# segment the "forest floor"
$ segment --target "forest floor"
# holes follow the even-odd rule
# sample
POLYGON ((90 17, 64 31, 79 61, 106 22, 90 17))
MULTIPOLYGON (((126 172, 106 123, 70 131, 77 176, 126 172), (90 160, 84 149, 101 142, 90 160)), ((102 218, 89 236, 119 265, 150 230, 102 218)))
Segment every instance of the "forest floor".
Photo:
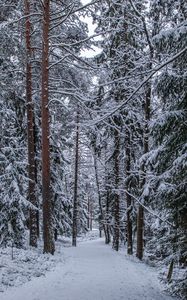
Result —
MULTIPOLYGON (((29 282, 24 282, 20 285, 12 287, 8 287, 4 292, 0 293, 0 300, 91 300, 168 300, 177 299, 167 295, 163 292, 160 284, 157 278, 157 273, 155 269, 133 258, 129 258, 123 251, 116 252, 112 250, 110 246, 105 245, 103 239, 95 239, 93 232, 87 241, 83 240, 79 242, 77 247, 70 247, 70 241, 61 241, 61 255, 59 250, 57 256, 58 263, 54 259, 52 268, 49 272, 45 272, 45 277, 40 274, 33 274, 36 278, 31 277, 29 282)), ((43 273, 46 269, 46 258, 42 261, 38 262, 37 270, 34 268, 39 273, 43 263, 43 273)), ((30 263, 34 265, 35 261, 31 259, 30 263)), ((16 276, 19 277, 19 272, 16 276)))

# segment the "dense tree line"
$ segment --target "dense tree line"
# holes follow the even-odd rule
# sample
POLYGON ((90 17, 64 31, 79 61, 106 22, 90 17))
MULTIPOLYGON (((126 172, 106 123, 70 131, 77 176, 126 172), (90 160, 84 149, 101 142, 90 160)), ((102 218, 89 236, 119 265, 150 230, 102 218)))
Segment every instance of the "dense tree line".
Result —
MULTIPOLYGON (((23 247, 28 238, 31 246, 36 247, 39 236, 43 235, 44 245, 44 252, 55 254, 55 241, 59 235, 72 236, 72 245, 76 246, 77 235, 92 229, 93 222, 98 223, 100 234, 104 235, 106 244, 112 243, 113 249, 117 251, 125 244, 129 255, 135 254, 141 260, 145 255, 150 259, 164 262, 170 270, 168 280, 171 281, 173 264, 184 269, 187 265, 187 96, 186 90, 187 80, 186 74, 187 60, 187 6, 184 0, 152 1, 127 0, 93 1, 84 5, 79 1, 37 0, 0 0, 0 38, 1 42, 0 57, 0 118, 1 122, 0 135, 0 246, 8 246, 23 247), (101 37, 96 40, 89 36, 87 25, 84 21, 85 16, 92 18, 96 25, 95 36, 101 37), (91 58, 85 58, 83 53, 96 46, 100 48, 100 53, 91 58)), ((178 284, 178 290, 184 294, 187 290, 187 279, 178 284)))

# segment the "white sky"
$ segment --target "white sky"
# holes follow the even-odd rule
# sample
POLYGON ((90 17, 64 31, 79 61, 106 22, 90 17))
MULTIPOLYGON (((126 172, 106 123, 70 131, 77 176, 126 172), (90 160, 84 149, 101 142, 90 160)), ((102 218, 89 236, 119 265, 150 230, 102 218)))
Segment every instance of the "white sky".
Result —
MULTIPOLYGON (((85 16, 87 17, 82 18, 83 22, 86 22, 88 24, 89 36, 93 35, 94 33, 95 27, 96 29, 96 24, 93 24, 93 23, 92 19, 93 18, 85 16)), ((96 47, 91 47, 94 49, 92 50, 83 50, 81 54, 82 56, 87 57, 87 58, 92 57, 96 55, 101 51, 100 49, 96 47)), ((90 0, 81 0, 81 1, 83 5, 87 4, 91 2, 90 0)), ((98 38, 98 37, 94 39, 96 40, 100 39, 98 38)))

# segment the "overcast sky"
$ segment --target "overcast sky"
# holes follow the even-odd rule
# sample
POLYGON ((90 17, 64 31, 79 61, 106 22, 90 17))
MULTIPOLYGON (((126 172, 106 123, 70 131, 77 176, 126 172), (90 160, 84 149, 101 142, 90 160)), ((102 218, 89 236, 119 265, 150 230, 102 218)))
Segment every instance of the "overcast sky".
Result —
MULTIPOLYGON (((89 35, 93 35, 94 33, 94 29, 95 31, 96 26, 93 22, 92 18, 88 17, 85 17, 81 19, 88 24, 89 34, 89 35)), ((93 50, 86 50, 82 51, 82 56, 88 57, 92 57, 96 55, 100 52, 100 49, 96 47, 93 47, 93 50)), ((87 4, 91 2, 90 0, 82 0, 80 1, 84 4, 83 5, 87 4)))

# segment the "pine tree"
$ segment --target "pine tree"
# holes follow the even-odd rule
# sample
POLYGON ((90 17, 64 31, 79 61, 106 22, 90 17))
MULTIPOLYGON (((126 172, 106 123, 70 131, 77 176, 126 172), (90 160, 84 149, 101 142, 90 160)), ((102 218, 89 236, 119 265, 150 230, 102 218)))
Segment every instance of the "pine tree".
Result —
POLYGON ((50 183, 51 182, 50 173, 50 147, 49 140, 50 142, 49 121, 49 109, 48 105, 49 101, 49 37, 50 15, 50 0, 45 0, 43 6, 43 32, 42 39, 43 37, 42 56, 42 96, 41 94, 42 100, 42 184, 43 206, 43 225, 44 247, 44 253, 49 253, 53 254, 55 249, 54 248, 53 234, 52 223, 52 199, 50 183))
POLYGON ((1 87, 0 98, 0 105, 1 103, 0 114, 1 125, 0 132, 0 244, 7 246, 12 245, 18 247, 23 247, 26 239, 26 222, 27 214, 30 204, 27 199, 28 180, 27 179, 26 168, 27 164, 26 159, 26 144, 25 140, 26 136, 25 124, 25 106, 23 80, 23 63, 22 65, 24 51, 23 46, 20 46, 21 34, 17 29, 17 25, 14 21, 21 13, 21 8, 18 1, 15 1, 12 6, 5 6, 1 0, 0 27, 1 25, 0 37, 1 41, 0 60, 0 68, 1 78, 0 83, 1 87), (8 28, 7 25, 10 21, 13 22, 8 28))
MULTIPOLYGON (((133 7, 128 1, 118 1, 115 3, 105 3, 102 7, 102 17, 99 16, 100 22, 100 27, 109 31, 108 36, 102 41, 103 52, 100 58, 106 71, 105 72, 106 76, 103 83, 106 81, 106 90, 103 94, 105 94, 101 108, 105 112, 108 108, 109 112, 113 106, 115 107, 127 99, 129 95, 133 92, 135 86, 139 81, 141 77, 143 57, 143 49, 145 45, 144 39, 140 42, 139 36, 143 36, 141 26, 139 30, 137 28, 140 21, 137 17, 133 7), (137 30, 133 31, 131 27, 134 23, 137 30), (111 83, 107 86, 106 78, 111 83)), ((109 137, 113 136, 114 147, 113 158, 113 165, 115 172, 113 181, 116 198, 120 195, 123 199, 115 201, 120 201, 119 210, 119 218, 124 220, 124 208, 123 201, 125 196, 126 206, 126 233, 125 235, 124 225, 118 221, 122 237, 127 236, 128 248, 128 254, 132 253, 132 204, 132 200, 130 194, 132 177, 135 161, 140 155, 139 151, 141 142, 141 135, 143 115, 143 110, 137 108, 143 106, 143 93, 140 93, 130 101, 126 103, 121 110, 115 112, 108 121, 108 125, 109 137), (124 189, 124 171, 125 173, 125 192, 123 196, 120 190, 124 189), (117 167, 117 159, 119 162, 117 167), (119 181, 117 184, 117 177, 119 181), (136 156, 134 160, 133 156, 136 156)), ((136 1, 138 9, 143 9, 143 4, 136 1)))
MULTIPOLYGON (((186 222, 185 218, 186 212, 185 183, 186 171, 185 167, 186 163, 186 142, 187 138, 186 133, 186 79, 185 75, 186 61, 186 52, 161 72, 155 83, 155 92, 159 100, 159 113, 156 114, 152 127, 154 138, 154 150, 150 155, 150 160, 154 168, 154 178, 151 182, 154 192, 154 198, 158 209, 169 216, 169 220, 175 224, 174 228, 170 228, 170 234, 164 239, 164 243, 168 243, 168 250, 166 255, 173 254, 176 260, 176 255, 179 254, 179 261, 185 261, 186 257, 186 252, 184 248, 186 232, 186 222)), ((177 1, 171 6, 167 5, 158 7, 153 0, 153 9, 160 9, 160 15, 165 22, 164 29, 162 23, 162 34, 157 34, 154 38, 154 42, 157 54, 162 57, 175 54, 186 47, 186 31, 185 27, 186 13, 184 1, 177 1)), ((165 230, 169 230, 167 224, 165 230)), ((163 243, 162 247, 166 248, 163 243)))
POLYGON ((30 0, 25 0, 24 4, 25 6, 25 13, 26 17, 25 28, 26 50, 27 55, 26 72, 26 90, 27 106, 27 110, 28 144, 28 159, 29 167, 28 165, 29 181, 29 199, 33 207, 30 211, 30 222, 29 226, 30 230, 30 245, 36 247, 37 245, 37 213, 36 206, 37 208, 36 191, 36 175, 35 152, 34 128, 33 102, 32 99, 32 68, 31 61, 32 57, 31 34, 31 25, 29 16, 31 12, 30 7, 30 0))
POLYGON ((73 205, 73 216, 72 233, 72 246, 76 246, 77 230, 78 212, 78 177, 79 157, 79 118, 79 109, 77 106, 76 127, 76 131, 75 150, 75 162, 74 181, 74 186, 73 205))

